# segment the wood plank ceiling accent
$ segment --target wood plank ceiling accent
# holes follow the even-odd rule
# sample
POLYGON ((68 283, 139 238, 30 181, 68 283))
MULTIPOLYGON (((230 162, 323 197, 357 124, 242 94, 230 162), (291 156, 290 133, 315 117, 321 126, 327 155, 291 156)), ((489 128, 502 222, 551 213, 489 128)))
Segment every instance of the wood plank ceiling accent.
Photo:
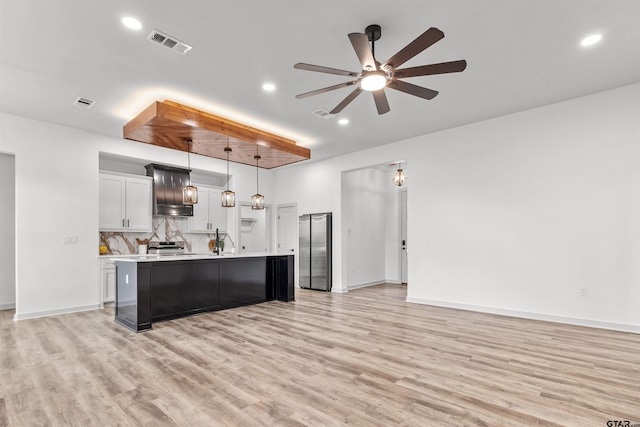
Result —
POLYGON ((123 137, 127 139, 187 152, 188 145, 184 139, 192 139, 191 152, 197 154, 225 160, 228 156, 224 150, 227 145, 233 150, 229 156, 229 161, 255 166, 256 162, 254 156, 258 153, 261 157, 259 164, 261 168, 269 169, 309 159, 310 149, 296 145, 295 141, 285 138, 193 108, 171 101, 166 100, 162 102, 155 102, 123 127, 123 137))

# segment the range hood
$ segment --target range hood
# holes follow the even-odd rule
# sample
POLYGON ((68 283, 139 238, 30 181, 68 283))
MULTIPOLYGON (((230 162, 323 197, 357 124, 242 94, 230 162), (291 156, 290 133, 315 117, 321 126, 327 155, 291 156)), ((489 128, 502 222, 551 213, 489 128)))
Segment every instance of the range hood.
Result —
POLYGON ((147 176, 153 177, 153 215, 176 216, 193 216, 193 205, 184 205, 182 191, 183 187, 190 184, 189 170, 152 163, 145 166, 147 172, 147 176))

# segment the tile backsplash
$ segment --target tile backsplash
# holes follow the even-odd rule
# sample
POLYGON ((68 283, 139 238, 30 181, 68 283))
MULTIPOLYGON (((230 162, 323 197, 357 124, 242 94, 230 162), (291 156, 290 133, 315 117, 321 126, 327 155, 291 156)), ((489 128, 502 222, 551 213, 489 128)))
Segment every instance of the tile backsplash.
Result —
POLYGON ((138 251, 138 246, 136 242, 136 238, 141 240, 148 239, 149 242, 165 241, 180 242, 184 242, 186 252, 204 253, 209 251, 208 244, 211 239, 215 239, 215 232, 209 233, 187 233, 187 218, 179 217, 153 216, 152 231, 147 233, 119 232, 114 232, 100 231, 100 245, 105 245, 108 249, 107 255, 123 255, 136 254, 138 251))

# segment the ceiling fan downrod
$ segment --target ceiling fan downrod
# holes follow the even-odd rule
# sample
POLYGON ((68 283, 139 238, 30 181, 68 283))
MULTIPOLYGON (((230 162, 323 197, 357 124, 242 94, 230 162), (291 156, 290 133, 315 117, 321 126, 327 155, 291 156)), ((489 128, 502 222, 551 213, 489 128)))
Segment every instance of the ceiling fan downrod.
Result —
POLYGON ((371 43, 371 49, 372 55, 375 60, 375 41, 379 40, 381 37, 381 26, 376 24, 372 24, 372 25, 367 26, 365 30, 365 34, 367 35, 368 39, 371 43))

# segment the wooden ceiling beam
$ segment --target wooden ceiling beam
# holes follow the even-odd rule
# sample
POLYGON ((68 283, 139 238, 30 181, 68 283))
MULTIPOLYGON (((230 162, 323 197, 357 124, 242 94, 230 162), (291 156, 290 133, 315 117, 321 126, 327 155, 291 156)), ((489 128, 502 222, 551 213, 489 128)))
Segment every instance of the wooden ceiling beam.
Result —
POLYGON ((127 139, 183 151, 188 151, 184 139, 192 139, 191 152, 197 154, 226 160, 227 154, 223 149, 228 145, 232 150, 229 156, 230 161, 251 165, 255 165, 254 155, 259 154, 261 157, 259 166, 268 169, 309 159, 310 149, 296 145, 295 141, 190 107, 166 99, 164 102, 155 102, 123 127, 123 137, 127 139))

